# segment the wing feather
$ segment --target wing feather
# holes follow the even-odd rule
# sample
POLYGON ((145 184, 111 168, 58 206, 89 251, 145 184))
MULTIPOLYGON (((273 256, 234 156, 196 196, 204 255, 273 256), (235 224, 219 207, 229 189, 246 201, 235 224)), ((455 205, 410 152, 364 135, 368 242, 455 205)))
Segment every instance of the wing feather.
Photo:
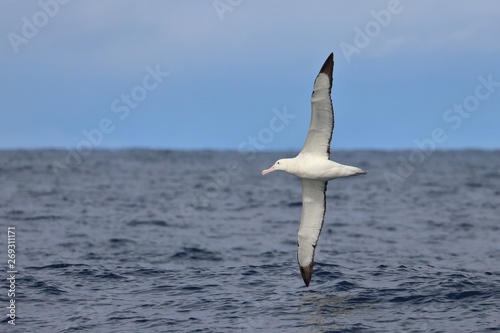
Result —
POLYGON ((315 80, 313 92, 311 99, 311 118, 310 125, 307 137, 301 153, 314 154, 329 159, 330 157, 330 143, 334 126, 334 115, 331 94, 333 71, 334 62, 332 52, 325 62, 315 80))
POLYGON ((327 182, 308 179, 301 179, 302 191, 302 212, 301 221, 298 234, 298 260, 302 276, 307 287, 311 279, 314 260, 314 254, 316 245, 323 225, 326 208, 326 196, 327 182))

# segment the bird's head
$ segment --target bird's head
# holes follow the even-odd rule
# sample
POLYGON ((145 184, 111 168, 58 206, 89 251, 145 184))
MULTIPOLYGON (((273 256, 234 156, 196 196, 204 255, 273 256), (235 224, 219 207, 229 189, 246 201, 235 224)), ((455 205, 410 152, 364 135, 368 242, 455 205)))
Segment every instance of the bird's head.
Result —
POLYGON ((285 171, 287 170, 287 166, 289 163, 288 159, 279 159, 281 160, 277 160, 273 166, 268 169, 262 171, 262 175, 264 175, 271 172, 279 170, 283 170, 285 171))

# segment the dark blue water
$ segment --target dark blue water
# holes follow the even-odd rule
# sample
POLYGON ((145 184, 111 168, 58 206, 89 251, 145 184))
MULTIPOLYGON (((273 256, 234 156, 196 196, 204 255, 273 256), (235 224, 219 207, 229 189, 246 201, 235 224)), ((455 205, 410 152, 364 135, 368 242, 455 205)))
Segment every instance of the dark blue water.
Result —
POLYGON ((66 151, 2 151, 0 155, 0 252, 3 276, 7 276, 7 226, 16 227, 17 273, 16 284, 16 327, 7 324, 8 284, 4 282, 0 295, 2 313, 1 332, 487 332, 500 331, 500 151, 438 151, 422 159, 410 152, 349 151, 334 153, 334 160, 369 170, 368 176, 330 181, 327 194, 327 214, 316 252, 316 262, 310 288, 304 286, 296 261, 296 242, 301 206, 300 182, 291 175, 277 173, 262 177, 259 171, 272 165, 277 158, 294 156, 291 152, 250 154, 234 152, 184 152, 139 150, 94 151, 81 160, 68 158, 66 151))

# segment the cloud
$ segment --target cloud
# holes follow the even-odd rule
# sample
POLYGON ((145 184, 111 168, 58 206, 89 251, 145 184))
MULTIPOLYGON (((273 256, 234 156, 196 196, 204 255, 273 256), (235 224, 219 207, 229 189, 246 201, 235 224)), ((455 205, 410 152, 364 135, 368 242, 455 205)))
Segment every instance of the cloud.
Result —
MULTIPOLYGON (((220 59, 227 63, 237 63, 242 61, 311 56, 311 52, 338 49, 341 42, 352 42, 355 27, 363 28, 373 17, 369 14, 387 8, 389 1, 375 1, 368 3, 354 3, 346 1, 304 3, 300 1, 288 2, 243 2, 232 11, 225 13, 224 21, 220 20, 211 2, 116 1, 100 1, 70 2, 61 6, 58 12, 29 44, 20 46, 26 60, 57 67, 74 67, 76 61, 83 67, 109 71, 125 70, 138 65, 142 69, 145 64, 162 62, 176 66, 188 66, 195 58, 209 62, 220 59)), ((380 56, 411 51, 434 53, 441 52, 499 52, 500 44, 495 42, 500 26, 500 7, 493 1, 476 2, 458 1, 401 1, 402 12, 393 18, 391 23, 363 53, 365 57, 380 56)), ((9 31, 20 32, 23 16, 31 18, 41 6, 27 6, 13 1, 3 5, 1 33, 5 36, 9 31)), ((1 52, 4 62, 13 57, 12 48, 4 48, 1 52)))

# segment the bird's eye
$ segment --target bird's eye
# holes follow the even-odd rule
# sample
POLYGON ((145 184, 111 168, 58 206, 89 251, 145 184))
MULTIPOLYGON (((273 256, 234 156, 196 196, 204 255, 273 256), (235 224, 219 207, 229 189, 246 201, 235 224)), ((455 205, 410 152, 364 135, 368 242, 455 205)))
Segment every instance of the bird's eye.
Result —
POLYGON ((277 163, 278 164, 280 164, 279 160, 277 163))

